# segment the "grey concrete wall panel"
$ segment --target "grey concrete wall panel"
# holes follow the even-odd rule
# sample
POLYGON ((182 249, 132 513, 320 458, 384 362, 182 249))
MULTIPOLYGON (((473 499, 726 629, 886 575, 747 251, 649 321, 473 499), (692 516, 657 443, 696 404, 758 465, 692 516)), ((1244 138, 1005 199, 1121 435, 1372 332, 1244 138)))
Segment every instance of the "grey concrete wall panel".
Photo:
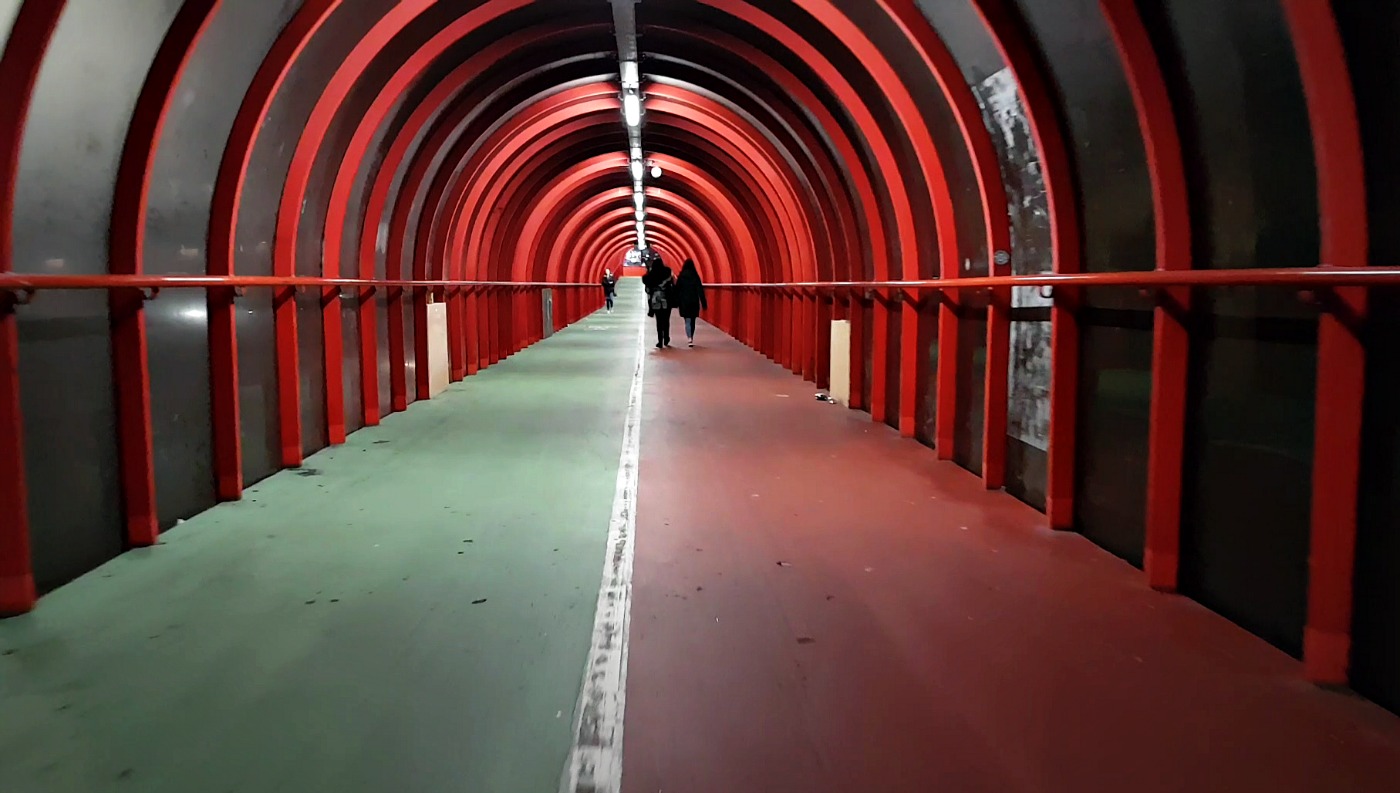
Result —
POLYGON ((17 16, 24 0, 0 0, 0 42, 7 42, 17 16))
POLYGON ((410 297, 405 292, 403 318, 403 336, 405 347, 405 374, 407 403, 411 404, 417 400, 416 375, 417 362, 416 355, 416 346, 414 342, 414 314, 413 303, 410 297))
MULTIPOLYGON (((1184 481, 1181 584, 1185 592, 1289 652, 1301 651, 1306 592, 1316 354, 1314 313, 1286 290, 1238 290, 1213 291, 1200 299, 1191 363, 1186 442, 1189 464, 1184 481)), ((1175 0, 1145 8, 1168 69, 1186 150, 1197 268, 1316 266, 1318 251, 1316 187, 1309 122, 1291 40, 1277 4, 1207 4, 1175 0)))
MULTIPOLYGON (((237 299, 236 308, 241 432, 244 480, 250 485, 277 472, 281 467, 276 363, 273 352, 275 348, 275 334, 272 293, 267 290, 248 290, 246 295, 237 299)), ((240 270, 239 275, 266 275, 268 272, 248 272, 240 270)))
MULTIPOLYGON (((430 29, 440 28, 443 13, 428 14, 428 28, 421 22, 393 39, 384 52, 372 60, 362 77, 356 82, 330 124, 310 174, 300 220, 297 247, 297 270, 300 275, 322 276, 326 217, 332 190, 346 150, 364 116, 395 71, 406 61, 430 29)), ((323 343, 323 330, 319 311, 308 300, 299 311, 302 324, 314 323, 314 328, 300 327, 303 441, 304 452, 311 454, 327 445, 323 343), (306 360, 313 353, 316 360, 306 360)), ((359 370, 359 339, 352 301, 341 299, 344 403, 347 431, 360 425, 359 370)), ((391 0, 379 0, 369 5, 362 3, 359 13, 380 17, 398 3, 391 0)), ((342 252, 341 275, 357 274, 356 245, 342 252)), ((323 78, 328 81, 333 69, 325 67, 323 78)), ((347 217, 354 220, 360 216, 352 212, 347 217)), ((358 222, 347 224, 358 231, 358 222)))
MULTIPOLYGON (((114 185, 130 119, 152 60, 180 4, 175 0, 132 0, 127 3, 71 3, 63 13, 38 79, 25 131, 14 212, 14 267, 17 272, 59 275, 95 275, 108 273, 108 237, 114 185)), ((45 592, 99 565, 122 550, 124 533, 117 455, 107 294, 96 292, 46 293, 19 312, 21 403, 26 437, 39 440, 26 446, 33 560, 37 585, 45 592)))
MULTIPOLYGON (((1022 11, 1043 53, 1051 86, 1057 96, 1076 182, 1086 271, 1149 270, 1155 266, 1155 233, 1151 183, 1135 107, 1117 50, 1097 0, 1063 0, 1053 4, 1021 0, 1022 11)), ((1091 309, 1081 316, 1082 359, 1080 377, 1080 413, 1078 425, 1076 519, 1079 529, 1096 542, 1133 563, 1141 565, 1144 544, 1148 430, 1151 391, 1152 305, 1130 290, 1094 290, 1087 293, 1091 309)))
MULTIPOLYGON (((1051 270, 1048 207, 1038 154, 1018 89, 995 44, 970 0, 918 0, 918 7, 943 38, 978 100, 1001 166, 1011 224, 1011 268, 1015 274, 1032 274, 1051 270)), ((1048 300, 1029 288, 1013 291, 1008 421, 1007 490, 1036 507, 1044 509, 1048 439, 1049 350, 1048 300)), ((972 422, 960 422, 959 432, 972 433, 972 422)), ((964 350, 974 361, 986 352, 964 350)), ((978 325, 964 326, 964 333, 975 333, 978 325)))
MULTIPOLYGON (((1050 344, 1049 299, 1033 288, 1016 288, 1012 295, 1008 419, 1007 490, 1031 504, 1044 509, 1049 425, 1050 344)), ((1048 201, 1038 153, 1028 119, 1009 68, 1004 67, 972 85, 1002 165, 1011 223, 1011 267, 1014 274, 1034 274, 1052 270, 1048 201)))
POLYGON ((308 456, 328 446, 323 352, 322 297, 318 291, 310 290, 297 295, 297 334, 299 359, 300 409, 303 454, 308 456))
POLYGON ((968 83, 972 85, 978 84, 1005 67, 1005 63, 979 17, 978 13, 969 0, 915 0, 918 8, 940 34, 957 61, 968 83))
MULTIPOLYGON (((330 15, 293 64, 259 132, 249 164, 235 235, 237 273, 241 275, 271 275, 277 214, 291 160, 311 112, 332 74, 381 14, 385 0, 346 0, 330 15)), ((240 383, 243 394, 242 414, 245 467, 249 481, 256 481, 278 470, 277 387, 275 341, 269 316, 257 316, 257 323, 239 323, 240 383)), ((324 390, 322 386, 319 310, 310 315, 299 297, 298 323, 304 448, 320 448, 313 440, 324 435, 324 390)), ((263 306, 271 306, 259 295, 245 304, 260 315, 263 306)))
POLYGON ((384 290, 378 290, 375 295, 376 315, 376 336, 379 372, 378 381, 381 418, 388 414, 392 405, 388 310, 388 299, 384 290))
MULTIPOLYGON (((205 274, 208 264, 207 244, 213 188, 231 129, 245 93, 270 46, 300 4, 286 3, 222 3, 196 46, 178 83, 152 166, 143 265, 144 271, 152 275, 205 274)), ((209 389, 208 322, 205 294, 201 291, 170 290, 146 304, 157 501, 162 530, 215 504, 209 389)), ((254 454, 259 472, 271 470, 276 458, 272 451, 245 443, 245 454, 254 454)))

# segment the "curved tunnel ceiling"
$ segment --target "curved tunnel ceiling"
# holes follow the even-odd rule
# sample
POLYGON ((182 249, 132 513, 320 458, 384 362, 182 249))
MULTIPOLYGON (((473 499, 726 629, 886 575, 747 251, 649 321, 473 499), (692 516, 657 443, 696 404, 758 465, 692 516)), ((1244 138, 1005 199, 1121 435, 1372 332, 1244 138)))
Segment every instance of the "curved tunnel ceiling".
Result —
MULTIPOLYGON (((596 200, 628 184, 610 6, 546 0, 493 0, 464 5, 415 0, 305 0, 290 16, 251 11, 221 0, 152 3, 170 20, 139 93, 112 205, 113 254, 123 272, 139 269, 154 215, 171 210, 155 185, 189 155, 174 133, 225 140, 208 207, 208 272, 537 281, 591 281, 605 260, 584 255, 592 221, 629 205, 627 194, 596 200), (209 76, 236 36, 267 48, 252 74, 215 82, 209 76)), ((1085 270, 1080 175, 1075 173, 1065 101, 1074 90, 1047 66, 1044 47, 1056 34, 1039 4, 992 0, 917 5, 910 0, 805 0, 784 5, 740 0, 655 0, 638 4, 647 155, 665 174, 646 188, 671 197, 668 220, 711 281, 911 280, 1008 270, 1014 209, 1007 209, 1007 152, 998 150, 969 79, 999 67, 1012 74, 1044 181, 1045 223, 1053 270, 1085 270)), ((1144 150, 1127 158, 1147 161, 1150 194, 1133 199, 1155 215, 1161 259, 1179 259, 1188 243, 1179 148, 1171 133, 1173 115, 1142 19, 1131 3, 1079 1, 1070 17, 1095 19, 1087 35, 1111 40, 1118 59, 1116 76, 1134 92, 1142 135, 1115 143, 1144 150)), ((71 47, 62 27, 94 13, 79 4, 25 3, 16 26, 36 34, 33 45, 11 57, 39 62, 47 45, 71 47)), ((1150 260, 1123 263, 1129 270, 1153 266, 1150 260)))
MULTIPOLYGON (((576 234, 597 217, 628 205, 628 196, 593 200, 626 183, 624 149, 615 76, 617 68, 608 4, 505 0, 468 4, 358 0, 307 0, 287 19, 254 14, 219 0, 193 0, 177 6, 140 93, 113 205, 113 229, 129 272, 139 268, 145 235, 152 232, 152 186, 174 166, 164 132, 174 125, 213 138, 227 134, 210 203, 208 272, 517 280, 591 280, 602 260, 582 258, 576 234), (266 39, 267 53, 240 92, 237 78, 211 85, 206 76, 233 36, 266 39), (237 108, 233 119, 215 119, 214 108, 237 108)), ((737 0, 640 4, 647 154, 665 173, 647 189, 675 206, 667 218, 712 281, 779 281, 933 277, 964 256, 1006 247, 1007 219, 987 131, 951 56, 927 20, 908 3, 883 2, 862 17, 828 0, 810 0, 782 7, 737 0), (955 207, 945 160, 970 161, 981 193, 978 203, 955 207), (961 133, 953 150, 929 130, 952 117, 961 133)), ((59 21, 89 13, 80 5, 26 4, 19 24, 65 46, 59 21)))
MULTIPOLYGON (((595 220, 628 206, 625 142, 616 82, 617 58, 609 4, 530 0, 490 0, 467 4, 414 0, 308 0, 279 14, 216 0, 152 3, 150 29, 166 28, 138 95, 111 207, 116 269, 134 273, 171 200, 158 186, 191 156, 176 134, 223 142, 207 207, 182 195, 177 209, 208 212, 208 272, 536 281, 591 281, 606 259, 586 254, 595 220), (266 52, 249 74, 212 80, 235 38, 266 52)), ((1009 270, 1014 207, 1007 209, 1007 171, 1016 167, 997 146, 969 80, 1003 67, 1014 77, 1045 189, 1045 231, 1054 270, 1071 272, 1095 266, 1085 194, 1085 167, 1071 156, 1076 123, 1064 103, 1078 90, 1048 64, 1045 49, 1058 34, 1040 3, 989 0, 915 4, 912 0, 804 0, 783 5, 740 0, 657 0, 638 4, 647 156, 664 170, 647 188, 668 211, 674 237, 715 281, 899 280, 1009 270)), ((1141 134, 1115 141, 1150 177, 1133 201, 1151 213, 1139 225, 1158 235, 1157 259, 1180 260, 1190 243, 1172 108, 1142 18, 1131 2, 1079 0, 1068 15, 1117 55, 1117 73, 1104 78, 1132 89, 1141 134)), ((80 4, 25 3, 16 24, 33 42, 8 56, 38 69, 46 50, 77 44, 64 30, 97 13, 80 4)), ((1122 263, 1129 270, 1153 266, 1148 260, 1122 263)))

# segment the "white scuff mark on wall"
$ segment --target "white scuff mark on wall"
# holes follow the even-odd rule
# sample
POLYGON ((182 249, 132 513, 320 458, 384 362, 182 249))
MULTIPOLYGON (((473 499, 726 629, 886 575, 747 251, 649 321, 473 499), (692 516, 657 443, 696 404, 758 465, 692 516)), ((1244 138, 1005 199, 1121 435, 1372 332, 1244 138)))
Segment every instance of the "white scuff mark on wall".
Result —
MULTIPOLYGON (((1014 76, 1006 67, 974 86, 974 92, 982 108, 1003 165, 1012 230, 1011 268, 1014 274, 1037 274, 1052 270, 1048 203, 1039 157, 1014 76)), ((1047 451, 1049 432, 1050 322, 1018 316, 1027 310, 1045 309, 1052 301, 1030 287, 1013 289, 1011 341, 1008 434, 1033 447, 1047 451)))

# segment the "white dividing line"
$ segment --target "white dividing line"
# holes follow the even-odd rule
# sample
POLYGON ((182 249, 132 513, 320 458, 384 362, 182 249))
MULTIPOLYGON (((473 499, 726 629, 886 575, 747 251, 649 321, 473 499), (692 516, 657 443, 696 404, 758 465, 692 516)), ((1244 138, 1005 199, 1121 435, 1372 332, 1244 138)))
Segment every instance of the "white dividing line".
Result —
POLYGON ((617 793, 621 792, 623 737, 637 499, 640 437, 640 415, 645 359, 646 322, 642 322, 638 332, 636 354, 625 420, 622 446, 601 585, 596 608, 593 635, 578 702, 574 710, 573 743, 561 782, 560 793, 617 793))

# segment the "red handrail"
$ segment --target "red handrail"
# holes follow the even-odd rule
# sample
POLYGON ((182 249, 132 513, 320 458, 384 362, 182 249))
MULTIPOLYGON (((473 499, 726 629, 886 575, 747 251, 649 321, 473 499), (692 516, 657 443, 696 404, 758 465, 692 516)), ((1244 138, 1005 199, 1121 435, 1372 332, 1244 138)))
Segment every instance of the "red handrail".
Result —
MULTIPOLYGON (((998 287, 1125 287, 1129 289, 1163 289, 1182 286, 1201 287, 1272 286, 1311 289, 1352 286, 1400 287, 1400 268, 1278 268, 1268 269, 1198 270, 1135 270, 1107 273, 1042 273, 1014 276, 976 276, 921 280, 867 280, 855 282, 707 283, 714 289, 847 290, 877 290, 946 291, 994 289, 998 287)), ((401 287, 405 289, 591 289, 596 283, 532 282, 506 282, 499 280, 354 279, 350 277, 270 276, 80 276, 15 273, 0 273, 0 291, 22 291, 88 289, 262 289, 269 287, 345 287, 349 289, 371 289, 375 287, 401 287)))
POLYGON ((317 287, 367 288, 386 287, 448 289, 477 288, 597 288, 597 284, 588 283, 430 280, 254 276, 211 276, 189 275, 160 276, 140 275, 62 275, 2 273, 0 277, 0 291, 17 292, 47 290, 119 289, 275 288, 282 287, 306 288, 317 287))
MULTIPOLYGON (((1303 289, 1334 287, 1400 287, 1400 268, 1366 267, 1362 268, 1291 268, 1105 272, 1099 273, 984 276, 902 281, 719 283, 706 285, 718 289, 882 290, 937 291, 982 290, 1001 287, 1152 288, 1187 287, 1291 287, 1303 289)), ((446 289, 501 288, 596 288, 594 283, 332 278, 314 277, 238 276, 64 275, 4 273, 0 275, 0 291, 78 290, 87 289, 180 289, 310 287, 370 288, 385 287, 446 289)))
POLYGON ((714 283, 706 286, 723 289, 878 290, 933 290, 937 291, 980 290, 1002 287, 1027 287, 1056 286, 1082 288, 1116 287, 1121 288, 1218 287, 1277 286, 1304 289, 1353 286, 1400 287, 1400 267, 1329 268, 1297 268, 1143 271, 1061 274, 1050 273, 1006 276, 978 276, 908 281, 790 282, 772 283, 714 283))

